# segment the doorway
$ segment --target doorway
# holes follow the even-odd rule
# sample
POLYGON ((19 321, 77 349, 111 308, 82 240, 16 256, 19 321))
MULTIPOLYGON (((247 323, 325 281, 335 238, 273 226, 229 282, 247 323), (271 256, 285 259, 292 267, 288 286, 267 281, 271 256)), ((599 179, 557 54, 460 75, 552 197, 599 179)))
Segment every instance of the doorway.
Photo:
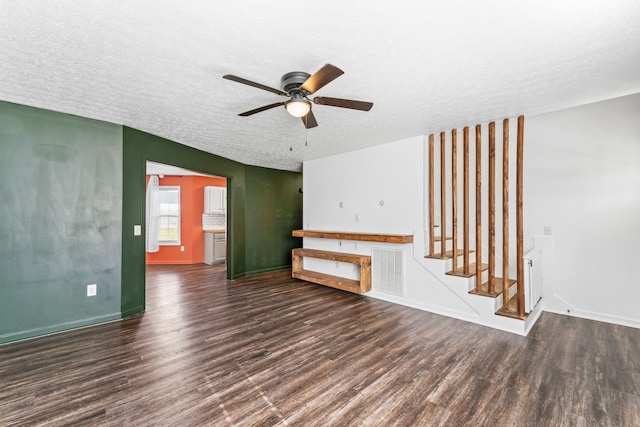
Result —
POLYGON ((226 200, 227 178, 203 173, 157 162, 147 161, 145 186, 147 190, 145 204, 147 230, 145 230, 145 272, 148 265, 163 265, 206 264, 226 270, 227 252, 227 205, 226 200), (214 190, 221 196, 214 205, 211 201, 207 190, 214 190), (211 206, 217 207, 212 211, 211 206))

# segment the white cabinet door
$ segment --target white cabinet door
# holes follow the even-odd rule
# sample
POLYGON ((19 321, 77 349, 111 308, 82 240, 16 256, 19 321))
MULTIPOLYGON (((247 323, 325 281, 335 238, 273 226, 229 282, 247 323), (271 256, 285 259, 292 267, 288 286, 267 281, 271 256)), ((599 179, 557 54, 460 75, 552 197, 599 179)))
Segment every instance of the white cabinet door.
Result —
POLYGON ((218 187, 214 187, 217 188, 217 196, 213 199, 215 200, 214 202, 213 211, 219 213, 224 213, 226 210, 226 188, 218 187))
POLYGON ((214 244, 215 247, 214 252, 214 260, 217 262, 221 262, 225 260, 226 256, 226 239, 215 239, 214 244))
POLYGON ((215 257, 214 234, 208 232, 204 234, 204 239, 205 243, 204 252, 204 263, 210 265, 214 263, 215 257))
POLYGON ((226 188, 222 187, 206 186, 204 190, 205 197, 204 206, 205 213, 225 213, 226 209, 226 188))

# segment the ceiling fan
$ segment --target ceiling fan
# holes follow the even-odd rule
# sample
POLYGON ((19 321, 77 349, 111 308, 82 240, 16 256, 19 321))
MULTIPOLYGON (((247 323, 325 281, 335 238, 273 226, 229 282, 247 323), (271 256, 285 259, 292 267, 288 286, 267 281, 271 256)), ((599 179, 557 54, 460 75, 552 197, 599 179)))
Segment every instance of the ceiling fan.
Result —
POLYGON ((301 118, 306 128, 312 128, 318 125, 311 107, 311 103, 364 111, 369 111, 374 103, 346 99, 326 97, 316 97, 312 99, 308 97, 344 73, 341 69, 330 64, 326 64, 312 75, 299 71, 290 72, 283 75, 281 79, 281 89, 274 88, 229 74, 223 76, 223 78, 271 92, 289 98, 289 100, 267 105, 238 114, 245 117, 283 105, 292 116, 301 118))

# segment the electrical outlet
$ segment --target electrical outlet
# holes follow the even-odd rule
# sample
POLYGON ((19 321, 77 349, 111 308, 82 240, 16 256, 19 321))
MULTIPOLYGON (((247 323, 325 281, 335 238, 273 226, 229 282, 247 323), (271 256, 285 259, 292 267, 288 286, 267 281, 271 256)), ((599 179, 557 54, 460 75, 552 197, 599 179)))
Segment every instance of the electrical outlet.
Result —
POLYGON ((355 221, 359 221, 359 215, 357 212, 355 215, 355 221))
POLYGON ((184 246, 181 246, 180 249, 181 252, 184 252, 185 248, 184 246))
POLYGON ((97 284, 91 284, 87 285, 87 295, 88 297, 97 295, 97 284))
POLYGON ((141 234, 141 225, 134 225, 134 236, 140 236, 141 234))
POLYGON ((544 226, 544 235, 551 236, 552 234, 552 227, 550 226, 544 226))

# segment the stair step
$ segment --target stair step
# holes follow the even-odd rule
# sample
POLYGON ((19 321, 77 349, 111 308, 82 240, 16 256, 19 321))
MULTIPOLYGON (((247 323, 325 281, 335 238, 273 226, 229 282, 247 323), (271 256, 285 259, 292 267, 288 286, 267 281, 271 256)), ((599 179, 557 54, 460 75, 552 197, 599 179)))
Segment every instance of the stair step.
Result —
MULTIPOLYGON (((473 277, 476 273, 476 263, 472 263, 470 264, 469 265, 469 273, 464 273, 464 266, 459 267, 459 268, 454 271, 450 271, 445 274, 449 275, 468 278, 473 277)), ((481 271, 487 270, 488 268, 488 264, 482 263, 481 264, 481 271)))
MULTIPOLYGON (((445 252, 444 256, 443 257, 441 253, 437 253, 433 255, 426 255, 425 258, 432 259, 439 259, 444 260, 453 258, 453 250, 449 250, 445 252)), ((458 250, 457 252, 457 256, 462 256, 464 255, 464 251, 462 250, 458 250)), ((474 253, 473 249, 468 253, 474 253)))
POLYGON ((526 320, 529 314, 525 313, 523 317, 519 315, 517 311, 517 299, 518 295, 517 293, 510 298, 507 309, 503 306, 494 314, 521 320, 526 320))
MULTIPOLYGON (((435 236, 434 238, 434 242, 438 242, 442 241, 442 236, 435 236)), ((452 237, 447 236, 445 239, 448 240, 452 240, 452 237)))
MULTIPOLYGON (((469 292, 470 294, 489 297, 496 297, 503 293, 504 285, 504 278, 494 277, 494 285, 495 290, 493 293, 489 291, 489 283, 487 282, 483 283, 480 290, 474 289, 469 292)), ((516 280, 512 279, 508 279, 508 288, 516 282, 516 280)))

